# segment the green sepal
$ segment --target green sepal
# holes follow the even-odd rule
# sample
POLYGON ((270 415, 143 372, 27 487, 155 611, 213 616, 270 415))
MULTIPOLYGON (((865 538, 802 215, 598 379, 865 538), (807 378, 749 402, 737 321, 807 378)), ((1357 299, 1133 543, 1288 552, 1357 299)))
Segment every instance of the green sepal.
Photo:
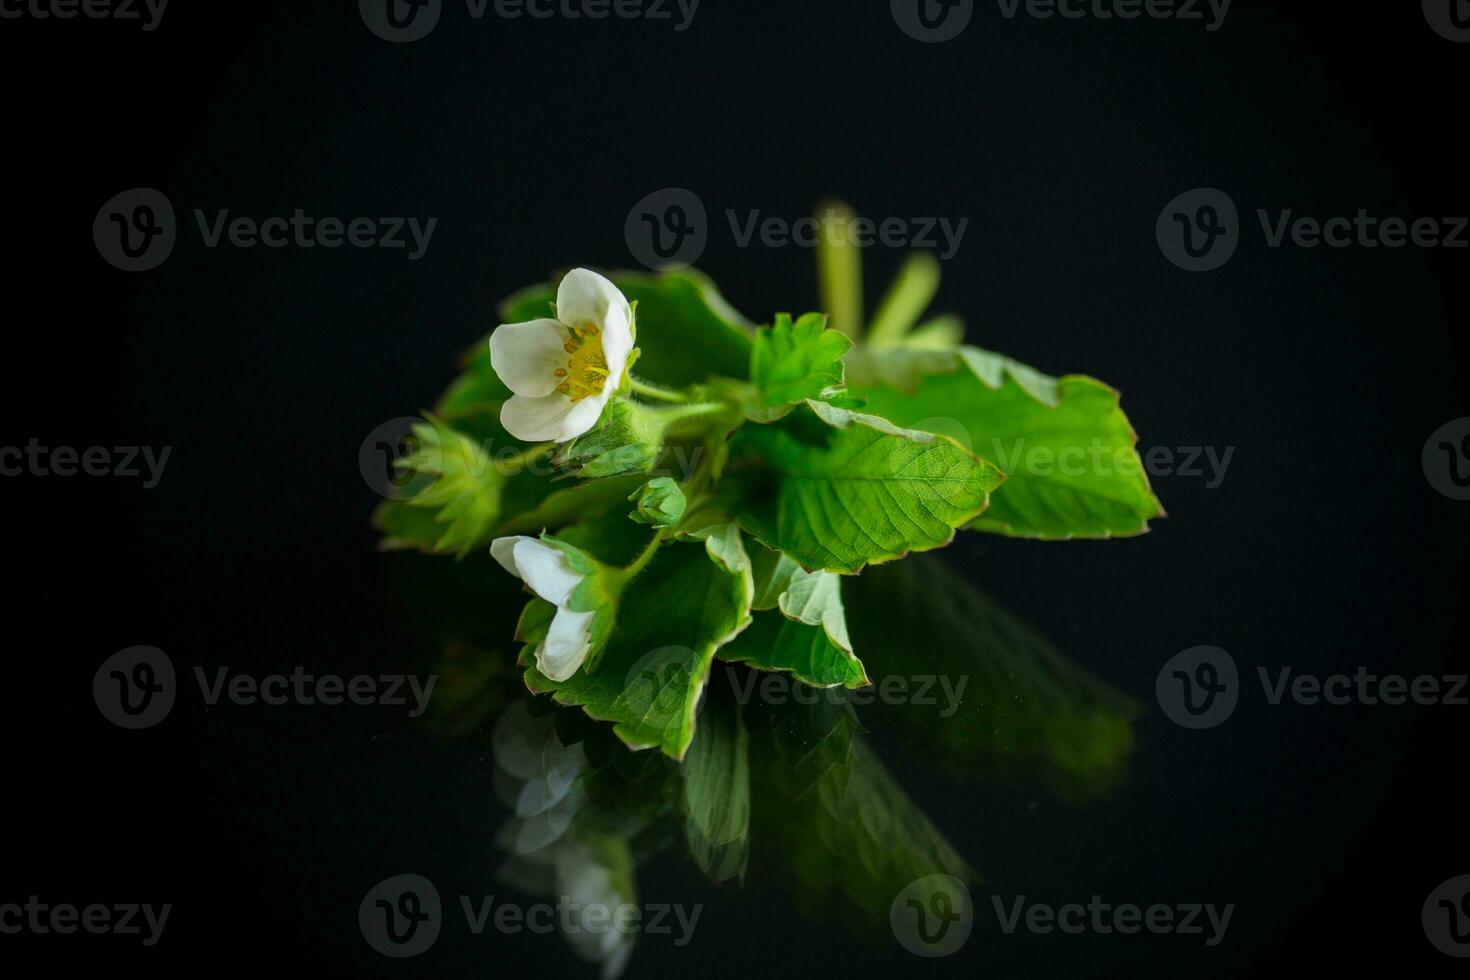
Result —
POLYGON ((629 474, 643 474, 653 469, 663 449, 663 434, 666 426, 657 409, 622 397, 615 397, 605 407, 597 425, 588 432, 566 444, 558 451, 556 464, 584 479, 593 479, 629 474))
POLYGON ((657 477, 644 484, 626 499, 635 504, 635 509, 627 516, 635 522, 659 528, 670 527, 677 523, 685 512, 687 501, 677 482, 669 477, 657 477))

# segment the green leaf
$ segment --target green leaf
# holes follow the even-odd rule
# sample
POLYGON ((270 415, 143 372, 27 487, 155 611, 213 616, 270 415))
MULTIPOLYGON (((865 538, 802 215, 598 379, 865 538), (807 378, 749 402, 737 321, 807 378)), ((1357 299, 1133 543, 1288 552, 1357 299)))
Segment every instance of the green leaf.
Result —
POLYGON ((840 686, 850 688, 866 686, 869 682, 862 663, 850 651, 837 645, 822 628, 802 623, 771 612, 755 613, 751 626, 718 652, 721 659, 745 663, 760 670, 789 672, 800 681, 814 687, 828 688, 840 686))
POLYGON ((751 608, 758 610, 778 609, 781 598, 796 578, 807 574, 800 564, 782 552, 766 548, 757 548, 752 556, 754 595, 751 608))
POLYGON ((712 881, 719 882, 742 875, 747 862, 750 809, 748 739, 738 704, 728 697, 715 697, 713 691, 702 716, 700 728, 681 767, 686 838, 692 857, 712 881))
MULTIPOLYGON (((749 366, 754 326, 730 306, 710 280, 692 269, 664 273, 612 272, 607 275, 637 307, 637 338, 642 354, 636 365, 639 377, 658 384, 677 387, 705 381, 711 374, 744 379, 749 366)), ((548 316, 557 291, 554 283, 527 288, 503 302, 500 313, 502 322, 519 322, 548 316)))
POLYGON ((437 553, 456 553, 462 557, 476 547, 487 546, 495 536, 502 508, 502 494, 510 477, 478 441, 433 419, 412 427, 417 444, 412 452, 396 461, 401 472, 434 480, 407 500, 387 502, 374 519, 386 536, 384 547, 419 547, 437 553))
POLYGON ((1144 533, 1149 520, 1164 516, 1135 448, 1137 437, 1120 406, 1118 392, 1091 378, 1075 375, 1054 379, 1020 363, 977 348, 965 347, 954 351, 898 350, 854 352, 847 360, 849 388, 867 397, 867 409, 904 426, 956 435, 978 454, 997 463, 1008 478, 995 492, 989 508, 970 527, 1012 536, 1044 539, 1101 538, 1144 533))
POLYGON ((984 512, 992 489, 1004 478, 997 468, 973 455, 949 437, 899 428, 884 419, 808 400, 806 407, 774 426, 747 426, 735 434, 725 480, 737 488, 731 506, 742 527, 769 547, 783 551, 807 568, 852 573, 870 564, 949 544, 955 529, 984 512))
POLYGON ((751 627, 718 653, 722 659, 743 662, 762 670, 785 670, 807 684, 818 687, 861 687, 870 683, 861 661, 854 655, 841 596, 841 577, 825 570, 809 573, 784 554, 760 547, 753 557, 754 596, 752 607, 757 610, 779 610, 780 615, 756 615, 751 627))
POLYGON ((754 404, 747 406, 747 417, 758 422, 771 422, 788 414, 793 406, 809 399, 817 399, 843 384, 843 357, 851 347, 851 340, 840 332, 827 329, 825 316, 813 313, 804 315, 794 322, 788 314, 778 314, 772 327, 759 329, 751 355, 750 378, 756 389, 754 404))
POLYGON ((709 559, 704 548, 680 543, 665 544, 646 569, 626 587, 621 596, 616 627, 594 670, 580 670, 565 682, 552 682, 536 669, 529 645, 520 657, 527 686, 533 693, 552 693, 557 703, 580 706, 593 718, 614 723, 615 732, 633 749, 656 747, 675 759, 682 759, 694 735, 696 710, 716 649, 734 638, 749 622, 749 584, 744 576, 732 573, 709 559))
POLYGON ((805 914, 821 920, 835 913, 856 931, 865 932, 886 925, 892 899, 914 880, 934 874, 949 874, 963 881, 974 881, 975 873, 858 736, 850 713, 827 705, 787 705, 766 710, 786 717, 752 738, 752 751, 766 763, 753 771, 760 782, 753 795, 755 820, 760 834, 768 834, 789 854, 789 870, 781 879, 805 914))
POLYGON ((840 576, 826 571, 807 572, 802 571, 793 575, 785 591, 779 596, 778 607, 785 616, 794 621, 821 628, 834 645, 850 653, 853 646, 849 637, 841 594, 840 576))
POLYGON ((741 577, 746 587, 745 606, 749 606, 754 589, 751 562, 743 543, 738 525, 716 510, 706 508, 690 515, 678 533, 678 538, 703 542, 709 558, 729 574, 741 577))
POLYGON ((862 709, 864 719, 888 726, 913 749, 937 761, 953 776, 1041 785, 1069 800, 1091 800, 1106 794, 1124 779, 1133 744, 1131 721, 1141 713, 1136 701, 1100 681, 939 558, 927 555, 873 569, 858 578, 845 579, 850 626, 870 667, 881 676, 935 675, 930 704, 885 704, 879 699, 862 709))

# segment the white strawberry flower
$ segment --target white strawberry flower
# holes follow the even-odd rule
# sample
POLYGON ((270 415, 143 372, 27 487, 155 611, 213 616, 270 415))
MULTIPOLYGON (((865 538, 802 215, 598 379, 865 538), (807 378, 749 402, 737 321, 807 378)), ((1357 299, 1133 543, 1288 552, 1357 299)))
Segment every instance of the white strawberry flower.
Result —
POLYGON ((499 326, 490 336, 491 366, 514 395, 501 407, 501 423, 513 437, 528 442, 567 442, 593 429, 607 401, 620 387, 634 344, 633 311, 627 299, 607 278, 580 267, 569 272, 559 285, 555 310, 556 317, 499 326))
POLYGON ((565 551, 531 537, 518 535, 494 539, 490 548, 492 555, 507 571, 521 579, 537 596, 557 607, 544 641, 535 650, 536 666, 545 677, 558 682, 567 680, 583 665, 591 646, 591 631, 596 611, 579 612, 570 608, 572 595, 589 575, 574 568, 565 551))

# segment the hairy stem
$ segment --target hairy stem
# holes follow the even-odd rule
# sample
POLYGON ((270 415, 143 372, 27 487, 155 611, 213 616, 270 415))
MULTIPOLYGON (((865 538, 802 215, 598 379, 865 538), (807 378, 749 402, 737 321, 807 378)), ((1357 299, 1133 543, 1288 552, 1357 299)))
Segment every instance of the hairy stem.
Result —
POLYGON ((653 400, 675 403, 685 403, 689 400, 688 396, 641 380, 630 376, 629 381, 630 390, 634 393, 653 400))

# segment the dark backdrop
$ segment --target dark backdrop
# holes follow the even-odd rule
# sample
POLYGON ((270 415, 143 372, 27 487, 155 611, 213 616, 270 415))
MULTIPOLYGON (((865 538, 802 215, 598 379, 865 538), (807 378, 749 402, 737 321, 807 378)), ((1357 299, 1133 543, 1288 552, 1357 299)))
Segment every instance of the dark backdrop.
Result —
MULTIPOLYGON (((591 975, 557 940, 447 934, 423 959, 395 964, 368 950, 355 926, 358 898, 386 874, 417 871, 449 894, 493 892, 495 804, 483 743, 444 750, 377 709, 206 708, 190 698, 159 728, 124 733, 100 717, 90 678, 106 655, 136 643, 162 647, 180 667, 356 672, 413 670, 427 650, 395 614, 392 559, 377 555, 356 449, 373 426, 431 404, 459 351, 493 326, 497 299, 566 265, 631 265, 622 225, 633 202, 665 186, 695 190, 715 220, 701 265, 751 318, 817 306, 812 255, 800 249, 739 248, 722 222, 725 208, 796 218, 834 194, 868 215, 970 218, 937 304, 966 315, 970 340, 1053 372, 1086 371, 1120 388, 1143 445, 1236 447, 1220 487, 1178 475, 1154 480, 1170 516, 1142 539, 1047 545, 965 536, 948 556, 1090 668, 1148 704, 1130 782, 1110 800, 1078 811, 1027 789, 958 787, 904 764, 905 783, 999 893, 1044 901, 1235 902, 1237 911, 1221 948, 1180 937, 1005 936, 981 924, 963 954, 933 962, 867 951, 835 927, 813 928, 760 888, 710 888, 674 856, 642 876, 644 899, 708 903, 693 945, 644 944, 631 975, 1195 975, 1291 975, 1339 961, 1443 976, 1459 966, 1425 942, 1418 909, 1434 885, 1470 870, 1462 813, 1466 708, 1267 707, 1257 694, 1222 728, 1193 734, 1171 725, 1151 701, 1158 666, 1186 646, 1222 645, 1243 667, 1463 673, 1466 505, 1439 496, 1423 478, 1419 452, 1430 432, 1467 412, 1465 251, 1267 248, 1253 209, 1439 217, 1470 213, 1459 140, 1469 51, 1430 32, 1417 6, 1237 0, 1219 32, 1191 22, 1004 19, 986 2, 958 40, 921 45, 898 30, 885 3, 703 2, 689 31, 638 21, 473 21, 453 2, 430 38, 393 46, 368 33, 353 3, 174 3, 155 32, 111 22, 0 20, 7 182, 5 444, 173 446, 162 483, 23 477, 0 482, 11 539, 7 621, 6 828, 0 901, 173 903, 163 942, 148 951, 120 937, 0 936, 0 957, 211 971, 236 966, 343 974, 591 975), (195 207, 261 217, 301 208, 313 215, 438 217, 425 258, 385 250, 205 249, 188 216, 195 207), (1248 218, 1239 253, 1219 271, 1189 275, 1159 255, 1153 222, 1167 200, 1198 185, 1226 189, 1248 218), (185 218, 173 256, 153 272, 123 274, 100 260, 88 229, 104 200, 139 185, 159 188, 185 218)), ((867 252, 870 302, 902 256, 880 247, 867 252)))

